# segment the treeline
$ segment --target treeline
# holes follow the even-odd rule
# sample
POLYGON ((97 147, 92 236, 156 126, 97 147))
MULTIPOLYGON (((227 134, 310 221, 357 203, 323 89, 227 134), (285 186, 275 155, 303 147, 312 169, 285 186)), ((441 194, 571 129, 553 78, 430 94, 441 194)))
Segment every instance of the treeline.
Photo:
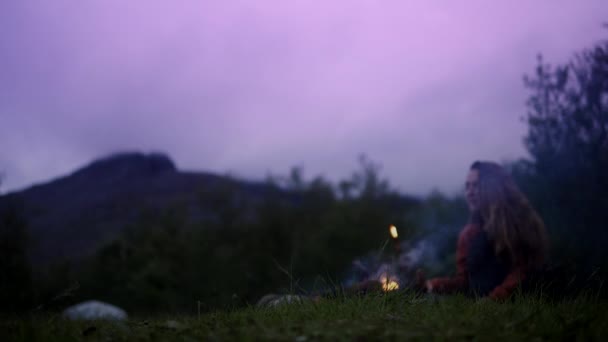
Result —
MULTIPOLYGON (((238 182, 228 183, 223 187, 200 193, 200 205, 214 210, 218 214, 217 218, 190 225, 185 223, 183 208, 176 207, 163 213, 149 213, 143 216, 138 224, 127 228, 123 238, 101 249, 87 265, 83 276, 81 296, 87 299, 93 297, 118 303, 131 310, 159 311, 191 311, 200 304, 203 309, 215 309, 254 303, 263 295, 271 292, 306 293, 325 290, 339 283, 355 258, 380 248, 387 241, 389 224, 396 224, 403 239, 412 238, 421 233, 420 214, 423 203, 418 199, 402 196, 390 188, 388 182, 381 180, 378 166, 362 158, 361 167, 350 179, 334 185, 320 177, 310 180, 305 180, 300 169, 294 168, 289 176, 282 180, 270 179, 267 184, 272 190, 256 203, 243 202, 238 196, 238 182)), ((467 217, 461 212, 459 225, 467 217)))
MULTIPOLYGON (((399 194, 381 176, 379 166, 362 156, 359 169, 351 177, 334 185, 323 178, 305 179, 301 169, 295 167, 287 177, 271 177, 266 182, 267 192, 256 200, 245 200, 241 191, 242 183, 233 179, 200 192, 198 205, 217 214, 194 222, 187 219, 189 207, 179 204, 161 211, 144 210, 137 222, 125 228, 121 237, 107 244, 86 260, 76 263, 68 261, 51 266, 45 273, 36 275, 33 281, 23 278, 30 291, 28 300, 20 299, 15 308, 40 305, 50 309, 72 302, 93 298, 117 304, 132 312, 191 312, 196 308, 207 310, 252 304, 265 294, 272 292, 308 293, 325 290, 340 283, 355 258, 382 247, 388 239, 388 228, 392 223, 398 227, 401 239, 407 240, 425 235, 427 231, 461 226, 467 219, 463 200, 451 200, 436 192, 425 201, 399 194), (56 296, 76 282, 79 286, 57 300, 56 296)), ((21 270, 28 274, 29 266, 20 259, 21 270)), ((26 244, 25 239, 18 254, 23 256, 26 244)), ((454 241, 457 229, 448 229, 451 235, 454 241)), ((16 297, 7 296, 4 300, 17 301, 16 297)), ((21 222, 21 231, 25 231, 25 223, 21 222)))

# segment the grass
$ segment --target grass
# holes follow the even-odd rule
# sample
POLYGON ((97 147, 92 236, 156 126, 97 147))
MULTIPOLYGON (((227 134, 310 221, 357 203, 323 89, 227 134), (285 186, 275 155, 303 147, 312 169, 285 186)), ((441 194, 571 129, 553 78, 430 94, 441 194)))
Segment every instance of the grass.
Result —
POLYGON ((608 312, 606 302, 593 296, 582 295, 572 299, 552 302, 535 296, 520 297, 508 302, 500 303, 483 300, 479 301, 461 296, 437 297, 423 297, 407 292, 396 291, 383 295, 376 294, 359 297, 324 299, 316 303, 310 302, 290 304, 274 308, 258 308, 254 307, 188 316, 131 317, 128 321, 117 323, 102 321, 66 321, 58 315, 48 314, 20 318, 6 317, 0 321, 0 340, 5 341, 75 341, 79 340, 102 341, 128 341, 269 340, 289 341, 334 340, 502 340, 602 340, 608 337, 608 312))

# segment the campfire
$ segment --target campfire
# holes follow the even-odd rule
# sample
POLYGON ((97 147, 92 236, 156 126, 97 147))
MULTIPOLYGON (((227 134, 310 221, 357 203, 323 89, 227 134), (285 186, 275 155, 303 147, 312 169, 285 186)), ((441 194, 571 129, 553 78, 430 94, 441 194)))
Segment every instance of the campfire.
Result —
POLYGON ((382 286, 382 290, 386 292, 390 291, 399 290, 399 278, 396 271, 396 262, 401 252, 401 247, 399 241, 399 237, 397 227, 394 225, 390 225, 389 228, 390 237, 392 238, 394 247, 394 257, 392 262, 387 264, 383 264, 379 267, 377 272, 371 280, 375 280, 379 282, 382 286))
POLYGON ((389 236, 381 250, 357 259, 353 260, 350 276, 341 284, 346 288, 350 288, 357 289, 376 286, 376 289, 385 292, 400 290, 404 289, 415 280, 415 270, 423 260, 429 260, 434 252, 432 245, 427 240, 420 240, 416 242, 406 241, 401 241, 397 227, 391 224, 388 228, 389 236), (394 245, 388 250, 384 249, 390 244, 394 245))
MULTIPOLYGON (((345 279, 341 282, 339 287, 333 287, 318 294, 313 298, 328 297, 334 297, 341 293, 360 295, 378 291, 386 293, 401 290, 410 287, 415 279, 415 270, 423 259, 428 260, 429 253, 434 253, 431 243, 425 240, 413 241, 400 241, 398 229, 395 225, 389 225, 389 237, 379 251, 372 252, 365 256, 353 260, 351 269, 345 279), (386 247, 392 241, 394 248, 392 253, 387 253, 386 247)), ((261 298, 260 303, 264 303, 267 296, 261 298)), ((278 296, 273 294, 272 298, 278 296)))
POLYGON ((400 289, 399 288, 399 284, 396 278, 395 277, 391 277, 385 274, 381 276, 379 280, 382 285, 382 289, 386 292, 396 290, 400 289))

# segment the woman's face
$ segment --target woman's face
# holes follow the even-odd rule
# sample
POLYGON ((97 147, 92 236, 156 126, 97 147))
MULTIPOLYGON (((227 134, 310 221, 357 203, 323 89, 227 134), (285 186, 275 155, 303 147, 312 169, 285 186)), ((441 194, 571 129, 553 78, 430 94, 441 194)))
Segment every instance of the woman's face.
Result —
POLYGON ((468 173, 466 178, 465 187, 465 196, 469 209, 471 212, 479 209, 479 171, 474 169, 470 169, 468 173))

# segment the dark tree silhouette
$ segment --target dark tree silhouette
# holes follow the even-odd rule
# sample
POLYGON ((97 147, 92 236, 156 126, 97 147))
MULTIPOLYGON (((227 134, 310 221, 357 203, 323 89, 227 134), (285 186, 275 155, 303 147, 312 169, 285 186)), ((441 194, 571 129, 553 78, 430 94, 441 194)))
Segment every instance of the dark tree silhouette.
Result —
POLYGON ((0 281, 0 302, 2 303, 0 311, 9 312, 17 312, 25 309, 32 304, 32 281, 31 270, 27 256, 28 238, 27 229, 27 225, 19 209, 19 202, 16 198, 8 207, 0 211, 0 268, 1 272, 0 281))
POLYGON ((594 264, 608 259, 608 254, 605 246, 608 240, 608 41, 604 41, 575 55, 568 63, 554 67, 548 64, 539 55, 538 64, 533 75, 524 77, 525 86, 531 91, 527 104, 528 111, 527 115, 528 131, 524 141, 526 147, 532 157, 532 161, 520 162, 514 169, 542 213, 554 239, 554 251, 594 264))

